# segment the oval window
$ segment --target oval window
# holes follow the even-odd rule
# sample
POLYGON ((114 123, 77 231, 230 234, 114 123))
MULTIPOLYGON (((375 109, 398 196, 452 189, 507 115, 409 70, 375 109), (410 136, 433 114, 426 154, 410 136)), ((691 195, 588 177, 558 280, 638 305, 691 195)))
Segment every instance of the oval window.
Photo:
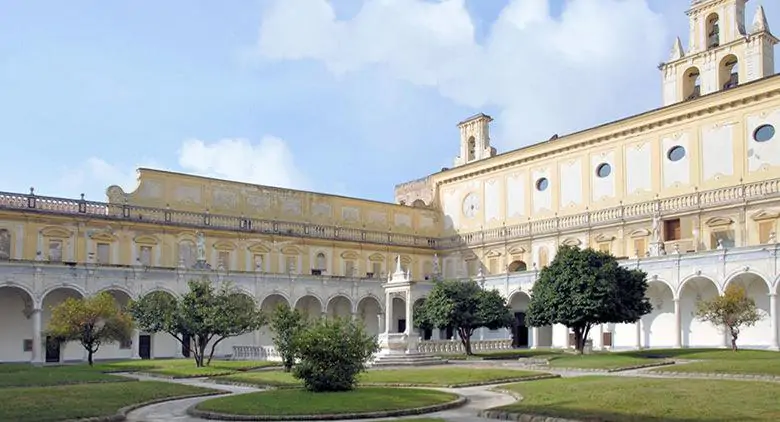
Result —
POLYGON ((536 187, 538 191, 543 191, 547 189, 549 184, 548 179, 546 178, 539 178, 536 183, 536 187))
POLYGON ((686 154, 685 148, 679 145, 673 147, 668 151, 667 156, 669 160, 675 162, 680 160, 684 158, 686 154))
POLYGON ((766 142, 770 140, 774 137, 775 133, 775 127, 769 124, 765 124, 758 127, 754 132, 753 137, 756 142, 766 142))
POLYGON ((610 164, 606 163, 602 163, 597 167, 596 171, 597 175, 599 178, 603 178, 608 177, 611 173, 611 168, 610 164))

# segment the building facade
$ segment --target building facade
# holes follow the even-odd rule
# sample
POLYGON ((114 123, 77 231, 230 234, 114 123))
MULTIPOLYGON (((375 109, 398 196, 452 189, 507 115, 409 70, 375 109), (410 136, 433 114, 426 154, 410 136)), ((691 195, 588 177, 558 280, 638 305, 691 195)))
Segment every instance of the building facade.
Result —
MULTIPOLYGON (((526 328, 523 320, 534 281, 562 243, 610 251, 626 265, 646 270, 653 312, 636 324, 606 324, 590 334, 596 348, 724 346, 725 334, 693 317, 696 302, 722 293, 730 283, 741 283, 766 316, 740 335, 742 347, 778 348, 776 296, 780 279, 777 233, 780 223, 780 76, 774 75, 774 37, 759 6, 750 25, 745 24, 745 0, 696 0, 691 3, 689 48, 676 39, 669 60, 661 66, 664 107, 499 155, 490 144, 490 117, 480 113, 460 123, 460 147, 452 168, 395 187, 395 204, 217 180, 150 169, 140 169, 138 187, 131 193, 111 185, 106 202, 44 197, 31 193, 0 193, 0 361, 54 361, 83 359, 84 353, 78 345, 56 345, 45 338, 51 307, 67 298, 110 291, 121 304, 155 290, 181 295, 189 279, 207 276, 215 282, 231 281, 266 310, 283 301, 312 315, 349 316, 362 320, 371 333, 408 331, 406 302, 422 300, 435 278, 475 278, 505 295, 516 314, 516 329, 478 332, 480 340, 511 338, 516 347, 567 347, 572 341, 564 326, 526 328), (415 282, 412 296, 386 296, 383 284, 397 266, 415 282)), ((103 346, 97 358, 179 356, 183 350, 168 335, 137 332, 130 343, 103 346)), ((270 334, 264 330, 223 342, 219 354, 230 354, 234 345, 270 345, 270 334)), ((434 331, 424 338, 447 339, 452 333, 434 331)))

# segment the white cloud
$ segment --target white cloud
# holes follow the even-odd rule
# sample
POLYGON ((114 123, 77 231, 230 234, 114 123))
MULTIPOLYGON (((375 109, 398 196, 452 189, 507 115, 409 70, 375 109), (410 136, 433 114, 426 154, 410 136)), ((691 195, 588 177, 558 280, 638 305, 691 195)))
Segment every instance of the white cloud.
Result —
POLYGON ((262 15, 257 52, 262 59, 274 61, 311 59, 323 62, 332 73, 339 76, 377 66, 394 77, 421 86, 435 87, 444 96, 460 104, 475 108, 496 107, 501 111, 496 122, 505 138, 498 142, 507 148, 545 140, 554 133, 563 133, 659 105, 661 96, 656 65, 667 54, 669 39, 665 18, 649 9, 647 0, 579 0, 566 2, 560 17, 551 18, 548 0, 511 0, 493 24, 485 42, 475 42, 475 27, 463 0, 365 0, 362 9, 350 20, 337 20, 329 0, 274 0, 262 15))
POLYGON ((178 153, 178 164, 185 171, 207 176, 221 178, 250 183, 297 189, 310 189, 309 183, 306 177, 295 165, 292 152, 283 140, 272 136, 266 136, 261 139, 259 143, 253 143, 245 139, 223 139, 210 143, 195 139, 185 140, 178 153))
MULTIPOLYGON (((137 186, 137 176, 136 167, 126 167, 111 164, 100 158, 90 157, 85 162, 78 166, 65 169, 59 180, 59 185, 57 195, 72 198, 76 198, 80 193, 84 193, 87 200, 101 201, 105 200, 105 191, 111 185, 117 185, 127 192, 133 191, 137 186)), ((146 165, 141 165, 137 167, 154 167, 153 162, 146 165)))

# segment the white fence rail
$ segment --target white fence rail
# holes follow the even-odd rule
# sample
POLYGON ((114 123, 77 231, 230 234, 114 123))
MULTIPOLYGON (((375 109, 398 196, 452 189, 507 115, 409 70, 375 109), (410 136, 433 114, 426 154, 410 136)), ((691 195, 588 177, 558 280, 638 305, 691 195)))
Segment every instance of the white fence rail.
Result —
POLYGON ((232 360, 247 361, 251 360, 256 361, 281 361, 281 357, 274 346, 233 346, 233 354, 231 358, 232 360))

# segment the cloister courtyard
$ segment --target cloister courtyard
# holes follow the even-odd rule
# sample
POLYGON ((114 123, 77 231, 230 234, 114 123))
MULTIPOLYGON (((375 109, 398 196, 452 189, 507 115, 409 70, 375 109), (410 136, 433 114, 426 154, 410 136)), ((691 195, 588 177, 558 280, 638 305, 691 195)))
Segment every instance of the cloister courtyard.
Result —
POLYGON ((688 421, 780 421, 780 353, 771 351, 710 349, 656 349, 629 352, 597 353, 579 356, 552 349, 548 350, 507 350, 468 357, 461 355, 441 355, 450 363, 428 367, 371 369, 359 376, 359 387, 352 392, 312 393, 303 390, 299 381, 281 370, 276 362, 214 360, 209 367, 197 368, 191 359, 130 360, 97 363, 92 367, 81 365, 32 366, 28 364, 0 364, 0 421, 120 420, 118 414, 130 421, 200 421, 210 419, 237 420, 348 420, 353 418, 426 422, 457 421, 485 421, 493 419, 528 420, 532 416, 574 421, 688 421))

